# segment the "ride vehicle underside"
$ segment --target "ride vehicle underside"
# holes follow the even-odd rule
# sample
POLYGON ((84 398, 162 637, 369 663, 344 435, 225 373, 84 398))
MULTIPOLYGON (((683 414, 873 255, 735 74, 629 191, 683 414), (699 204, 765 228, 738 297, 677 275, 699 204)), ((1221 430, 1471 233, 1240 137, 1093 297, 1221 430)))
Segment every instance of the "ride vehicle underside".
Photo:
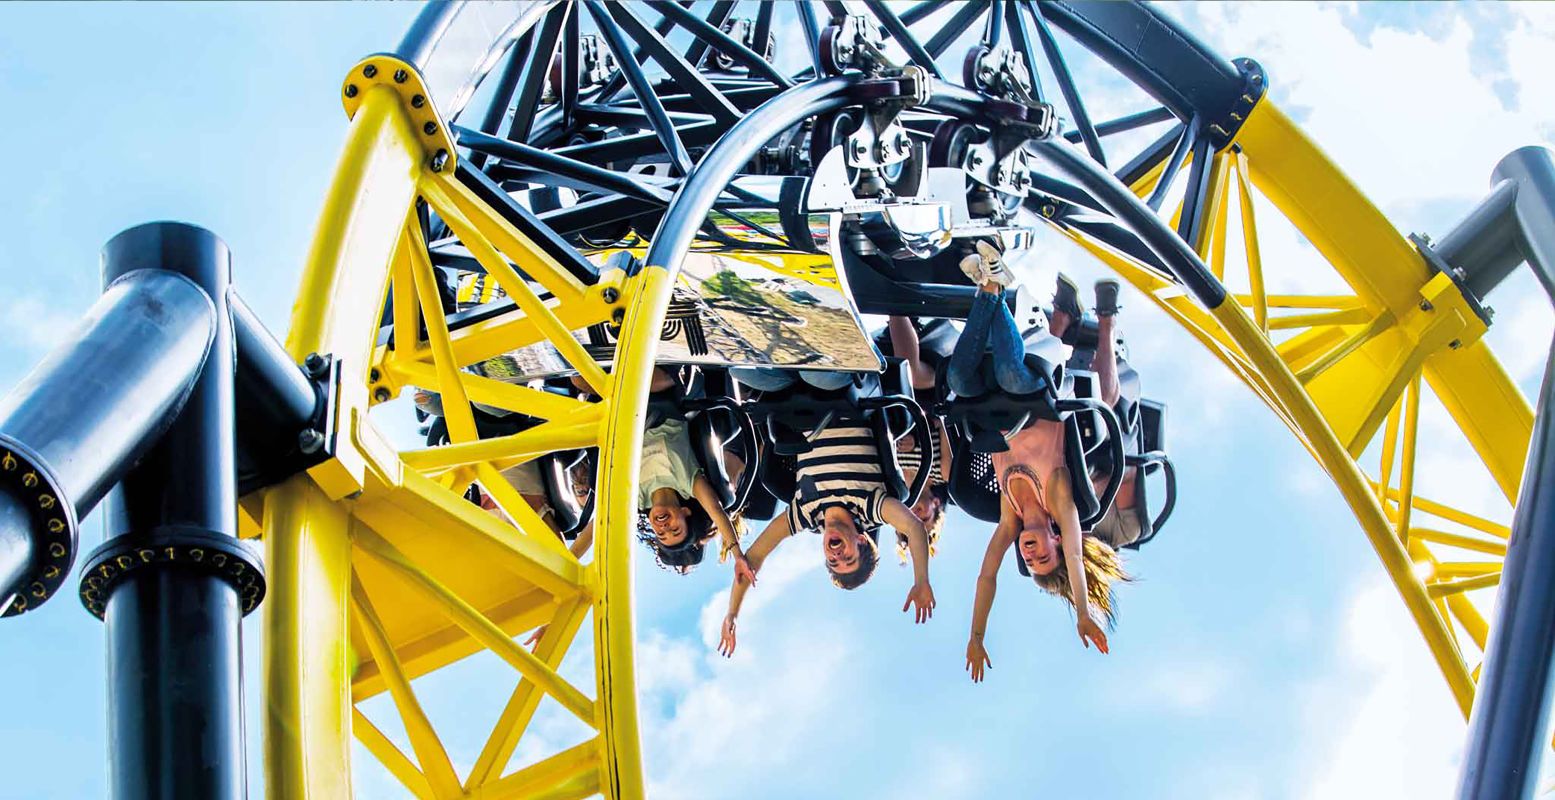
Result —
MULTIPOLYGON (((1491 197, 1440 241, 1403 237, 1267 97, 1268 78, 1253 60, 1220 58, 1158 9, 1137 3, 1045 2, 608 2, 430 5, 395 51, 365 57, 340 86, 351 131, 313 244, 284 351, 235 304, 237 398, 224 411, 243 483, 211 496, 242 499, 234 525, 201 524, 210 542, 176 540, 178 518, 153 527, 170 554, 203 545, 250 566, 242 578, 205 577, 264 613, 266 788, 273 797, 346 797, 353 736, 417 797, 639 797, 644 789, 636 704, 631 569, 638 459, 655 365, 709 372, 748 367, 874 374, 888 366, 870 340, 863 315, 964 319, 975 292, 956 266, 976 239, 996 239, 1010 257, 1067 239, 1119 274, 1186 329, 1269 406, 1333 478, 1404 600, 1463 713, 1478 707, 1464 791, 1504 778, 1540 732, 1544 710, 1506 711, 1549 680, 1548 652, 1555 604, 1517 572, 1547 556, 1549 423, 1514 386, 1482 339, 1492 319, 1483 297, 1518 264, 1555 270, 1555 173, 1547 151, 1527 147, 1502 161, 1491 197), (512 694, 471 769, 457 771, 410 682, 484 649, 514 666, 512 694), (1518 513, 1517 529, 1416 495, 1415 443, 1422 402, 1440 402, 1518 513), (577 467, 588 452, 597 469, 587 510, 596 529, 593 560, 579 562, 500 474, 535 458, 577 467), (1331 294, 1279 294, 1281 266, 1260 259, 1255 196, 1267 198, 1334 269, 1331 294), (551 697, 598 735, 510 772, 509 765, 543 695, 551 697), (447 444, 401 448, 385 433, 414 387, 440 395, 447 444), (556 669, 589 618, 595 683, 578 687, 556 669), (356 705, 387 691, 413 749, 401 751, 356 705), (1086 81, 1126 87, 1137 107, 1098 121, 1086 81), (596 403, 540 383, 575 374, 599 393, 596 403), (477 484, 505 516, 488 515, 462 497, 477 484), (1482 593, 1500 582, 1504 598, 1492 625, 1482 593), (778 31, 800 31, 805 48, 778 48, 778 31), (1248 290, 1229 291, 1227 269, 1241 264, 1248 290), (533 653, 513 638, 546 624, 533 653), (1361 457, 1378 441, 1383 456, 1369 475, 1361 457), (524 419, 499 431, 481 420, 511 415, 524 419), (1239 229, 1243 254, 1227 259, 1228 238, 1239 229)), ((0 599, 9 615, 33 609, 59 590, 74 558, 74 525, 180 413, 190 382, 218 361, 193 359, 201 316, 193 310, 164 402, 78 477, 67 474, 65 444, 43 446, 49 426, 14 412, 48 399, 49 381, 30 381, 0 413, 0 446, 62 509, 5 523, 24 556, 0 564, 0 599)), ((83 567, 82 600, 116 630, 155 624, 112 611, 129 592, 182 568, 145 558, 146 520, 128 519, 83 567)), ((1145 403, 1141 452, 1124 454, 1121 422, 1098 403, 1065 399, 1050 410, 1085 435, 1080 457, 1165 467, 1160 405, 1145 403)), ((754 448, 757 425, 819 407, 815 395, 748 405, 732 389, 685 413, 730 413, 729 436, 754 448)), ((924 407, 958 416, 953 397, 918 398, 898 384, 862 394, 885 419, 882 437, 925 428, 924 407)), ((172 725, 113 763, 117 787, 137 785, 146 764, 187 744, 172 725)), ((169 775, 194 796, 227 796, 232 775, 169 775)), ((1040 328, 1041 308, 1021 293, 1010 299, 1022 324, 1040 328)), ((115 731, 141 731, 142 717, 116 710, 115 731)), ((1098 518, 1117 489, 1090 498, 1098 518)), ((751 497, 753 478, 728 495, 751 497)))

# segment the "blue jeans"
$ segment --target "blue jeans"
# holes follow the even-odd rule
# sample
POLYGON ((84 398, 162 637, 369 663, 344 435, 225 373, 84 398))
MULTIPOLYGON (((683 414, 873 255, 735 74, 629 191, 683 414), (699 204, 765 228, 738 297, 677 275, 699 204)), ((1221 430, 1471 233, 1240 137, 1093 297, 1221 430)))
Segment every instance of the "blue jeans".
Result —
POLYGON ((998 388, 1012 394, 1029 394, 1043 387, 1046 381, 1043 376, 1026 365, 1024 343, 1013 317, 1004 302, 1002 288, 997 295, 978 291, 962 332, 956 344, 947 369, 948 386, 957 396, 978 397, 990 391, 984 367, 986 356, 991 357, 993 376, 998 388))
POLYGON ((742 384, 761 391, 777 391, 787 388, 800 379, 814 387, 825 390, 832 390, 844 388, 852 383, 853 377, 851 373, 810 370, 794 370, 764 367, 732 368, 731 375, 742 384))

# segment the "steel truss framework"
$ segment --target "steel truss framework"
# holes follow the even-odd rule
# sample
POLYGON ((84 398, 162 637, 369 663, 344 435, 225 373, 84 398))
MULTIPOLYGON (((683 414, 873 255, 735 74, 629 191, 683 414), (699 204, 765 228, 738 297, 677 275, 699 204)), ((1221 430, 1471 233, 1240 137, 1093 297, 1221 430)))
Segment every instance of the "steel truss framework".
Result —
MULTIPOLYGON (((476 12, 451 6, 426 13, 397 53, 364 59, 342 85, 351 127, 308 259, 286 346, 295 358, 326 352, 341 366, 335 458, 243 502, 248 533, 264 537, 271 590, 264 607, 265 767, 271 797, 348 796, 352 735, 417 797, 640 797, 644 789, 635 698, 630 559, 637 464, 649 378, 676 268, 688 248, 723 235, 703 223, 713 210, 744 220, 778 247, 791 243, 742 213, 774 204, 730 183, 741 173, 802 174, 805 167, 761 149, 804 119, 859 104, 872 80, 854 73, 828 79, 821 26, 851 10, 838 3, 796 5, 811 55, 806 70, 786 75, 763 56, 777 20, 774 4, 719 2, 694 10, 675 3, 525 4, 475 68, 446 81, 433 51, 476 12), (514 667, 511 695, 473 766, 461 775, 417 699, 413 680, 485 649, 514 667), (558 449, 599 447, 595 556, 581 564, 500 475, 503 469, 558 449), (604 395, 594 404, 475 376, 462 367, 543 340, 604 395), (442 393, 451 445, 398 451, 372 424, 369 411, 412 385, 442 393), (597 734, 512 773, 506 768, 545 695, 597 734), (433 266, 483 271, 508 297, 472 313, 445 316, 433 266), (471 402, 533 416, 545 422, 509 437, 478 438, 471 402), (578 686, 558 675, 560 660, 582 630, 593 632, 594 685, 578 686), (413 748, 403 753, 356 704, 387 691, 413 748), (600 323, 620 326, 619 341, 609 370, 570 333, 600 323), (649 243, 643 268, 602 269, 604 246, 631 246, 634 232, 649 243), (460 496, 477 481, 506 516, 485 513, 460 496), (532 653, 513 637, 547 624, 532 653)), ((1262 93, 1257 67, 1225 65, 1240 84, 1224 117, 1193 109, 1170 73, 1129 73, 1162 107, 1094 124, 1063 53, 1082 47, 1120 61, 1075 4, 929 2, 896 16, 879 1, 863 5, 886 32, 887 50, 929 75, 927 114, 979 119, 989 105, 944 73, 966 30, 1040 67, 1031 98, 1060 103, 1076 127, 1062 136, 1084 147, 1038 146, 1055 168, 1026 204, 1146 294, 1268 403, 1337 483, 1406 603, 1465 715, 1489 626, 1469 593, 1496 585, 1509 528, 1416 494, 1421 404, 1441 402, 1510 501, 1516 498, 1533 412, 1482 341, 1487 326, 1465 299, 1262 93), (1320 296, 1270 294, 1253 208, 1260 193, 1313 244, 1351 291, 1320 296), (1110 137, 1166 122, 1175 126, 1116 172, 1107 172, 1110 137), (1250 292, 1229 295, 1223 283, 1231 220, 1238 219, 1250 292), (1380 468, 1369 473, 1359 462, 1380 434, 1380 468), (1181 192, 1182 201, 1162 219, 1157 210, 1181 192)), ((1149 10, 1126 7, 1154 26, 1175 31, 1149 10)))

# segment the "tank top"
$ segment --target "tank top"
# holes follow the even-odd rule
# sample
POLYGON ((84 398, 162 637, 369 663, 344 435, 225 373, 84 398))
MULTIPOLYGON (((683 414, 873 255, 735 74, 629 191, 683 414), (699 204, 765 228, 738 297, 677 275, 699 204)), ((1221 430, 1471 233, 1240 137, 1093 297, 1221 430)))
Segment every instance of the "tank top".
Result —
MULTIPOLYGON (((1023 467, 1035 476, 1038 503, 1044 513, 1051 517, 1046 501, 1046 483, 1055 470, 1064 465, 1063 452, 1065 430, 1063 423, 1039 419, 1019 432, 1008 441, 1009 450, 989 455, 997 475, 1000 489, 1006 498, 1013 498, 1009 485, 1012 472, 1019 474, 1022 470, 1013 468, 1023 467)), ((1017 510, 1024 517, 1024 510, 1011 499, 1017 510)))

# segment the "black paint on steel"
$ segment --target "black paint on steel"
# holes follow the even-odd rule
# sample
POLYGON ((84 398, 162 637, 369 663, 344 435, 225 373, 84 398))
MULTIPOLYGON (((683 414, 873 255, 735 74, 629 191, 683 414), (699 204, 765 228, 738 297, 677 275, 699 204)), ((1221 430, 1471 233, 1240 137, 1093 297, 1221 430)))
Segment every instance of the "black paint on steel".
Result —
POLYGON ((1175 113, 1179 120, 1199 116, 1218 150, 1231 140, 1249 112, 1267 90, 1264 75, 1259 65, 1243 58, 1234 63, 1215 53, 1159 10, 1145 3, 1086 0, 1056 0, 1040 4, 1041 15, 1175 113))
POLYGON ((1074 120, 1082 141, 1091 157, 1101 165, 1106 166, 1106 158, 1097 133, 1076 87, 1057 40, 1044 17, 1044 7, 1027 4, 1036 25, 1036 30, 1047 60, 1067 106, 1074 120))
POLYGON ((652 121, 653 129, 671 160, 671 165, 679 174, 684 175, 691 169, 690 157, 641 67, 633 58, 623 31, 614 21, 603 4, 598 0, 583 0, 617 62, 618 67, 629 83, 637 100, 652 121))
MULTIPOLYGON (((518 203, 489 177, 478 170, 466 168, 462 162, 456 169, 456 177, 483 202, 534 244, 551 256, 565 270, 587 286, 597 282, 599 274, 596 266, 563 239, 560 234, 518 203)), ((596 218, 591 224, 600 224, 596 218)))
POLYGON ((989 13, 982 43, 990 48, 998 47, 1002 40, 1003 34, 1004 10, 1005 3, 1001 0, 991 0, 989 13))
MULTIPOLYGON (((662 153, 657 134, 650 132, 629 134, 600 141, 560 147, 548 151, 560 156, 599 165, 662 153)), ((711 143, 724 131, 723 127, 710 121, 688 125, 680 130, 681 140, 692 146, 703 146, 711 143)))
POLYGON ((960 9, 925 45, 926 51, 935 58, 940 57, 944 52, 981 14, 985 13, 987 6, 984 0, 964 3, 960 9))
POLYGON ((1511 533, 1503 563, 1496 609, 1473 707, 1457 792, 1459 800, 1521 800, 1537 794, 1541 759, 1549 746, 1548 733, 1552 692, 1555 687, 1555 586, 1549 578, 1555 571, 1555 398, 1555 349, 1551 347, 1511 533))
MULTIPOLYGON (((226 245, 210 231, 181 223, 152 223, 125 230, 107 243, 103 256, 104 284, 137 269, 159 268, 176 272, 198 283, 217 305, 217 330, 209 355, 187 403, 170 429, 109 496, 104 513, 107 537, 83 569, 84 580, 110 581, 102 607, 107 630, 112 794, 115 798, 242 798, 246 793, 242 716, 240 623, 245 600, 239 579, 216 572, 239 572, 254 582, 259 572, 258 558, 237 540, 234 409, 235 351, 229 307, 230 255, 226 245)), ((250 583, 249 598, 263 592, 250 583)))
POLYGON ((758 54, 764 55, 768 52, 769 42, 772 42, 772 25, 773 17, 776 6, 776 2, 763 2, 757 4, 757 13, 752 38, 758 54))
MULTIPOLYGON (((523 142, 528 141, 533 119, 536 115, 564 22, 571 9, 571 3, 564 3, 548 12, 541 25, 533 48, 524 66, 515 100, 515 112, 506 135, 509 140, 523 142)), ((506 103, 495 99, 492 106, 505 108, 506 103)))
MULTIPOLYGON (((809 0, 794 0, 796 5, 797 13, 806 41, 812 64, 812 74, 818 76, 824 73, 820 50, 820 31, 819 24, 814 14, 814 10, 809 0)), ((941 2, 944 0, 927 0, 922 6, 941 2)))
POLYGON ((907 27, 886 5, 882 0, 864 0, 866 6, 874 15, 897 42, 913 62, 937 79, 944 79, 935 61, 935 57, 930 55, 910 32, 907 27))
MULTIPOLYGON (((1030 78, 1032 98, 1040 103, 1044 101, 1041 79, 1037 66, 1037 57, 1032 46, 1030 30, 1027 25, 1021 2, 1013 0, 1003 4, 1010 32, 1013 47, 1022 57, 1030 78)), ((1077 131, 1075 141, 1079 141, 1077 131)))
POLYGON ((1145 148, 1121 168, 1116 171, 1116 178, 1126 186, 1133 186, 1160 163, 1167 158, 1183 134, 1186 124, 1180 123, 1164 133, 1155 141, 1145 148))
POLYGON ((494 135, 499 132, 502 118, 507 110, 507 99, 512 96, 525 67, 532 56, 532 51, 537 32, 532 29, 527 31, 510 45, 502 71, 499 73, 492 101, 483 116, 479 127, 480 131, 494 135))
POLYGON ((1214 174, 1211 163, 1214 155, 1211 143, 1207 137, 1199 136, 1192 147, 1192 163, 1182 209, 1178 222, 1178 233, 1193 249, 1207 251, 1206 244, 1203 240, 1216 209, 1206 207, 1211 198, 1212 183, 1214 174))
MULTIPOLYGON (((1099 123, 1094 126, 1099 137, 1135 130, 1152 124, 1176 119, 1171 110, 1163 107, 1153 109, 1128 115, 1099 123)), ((1064 138, 1073 143, 1079 143, 1082 139, 1078 130, 1070 130, 1063 133, 1064 138)))
MULTIPOLYGON (((729 19, 735 7, 735 0, 719 0, 711 6, 705 19, 698 17, 682 6, 677 4, 675 9, 657 8, 667 20, 671 19, 693 34, 694 40, 687 50, 686 60, 700 67, 710 47, 716 44, 720 51, 732 58, 745 58, 735 53, 744 46, 723 32, 722 27, 729 19)), ((744 48, 752 56, 757 56, 754 52, 744 48)), ((767 69, 777 71, 767 64, 767 69)), ((758 55, 755 60, 761 61, 758 55)))
MULTIPOLYGON (((612 99, 625 84, 623 73, 617 72, 609 76, 601 89, 597 92, 595 99, 600 102, 606 102, 612 99)), ((667 34, 674 26, 674 22, 670 19, 661 17, 654 27, 661 37, 667 34)), ((645 55, 645 49, 639 44, 638 48, 634 50, 633 57, 637 63, 641 63, 645 55)), ((575 33, 569 29, 569 35, 575 37, 575 33)))
POLYGON ((725 187, 764 143, 804 119, 842 107, 852 100, 849 91, 858 79, 854 76, 818 80, 786 90, 747 115, 727 132, 701 159, 676 194, 654 234, 645 264, 677 270, 703 222, 725 187))
MULTIPOLYGON (((903 12, 900 18, 905 24, 912 25, 926 18, 935 11, 947 4, 948 0, 924 0, 903 12)), ((805 0, 800 0, 801 5, 809 5, 805 0)))
MULTIPOLYGON (((581 125, 594 125, 651 131, 651 123, 645 113, 639 109, 625 106, 590 103, 580 103, 575 110, 574 123, 581 125)), ((713 121, 713 117, 699 109, 688 112, 675 109, 665 102, 666 111, 671 120, 679 126, 683 126, 703 122, 713 121)))
POLYGON ((1061 172, 1070 181, 1102 203, 1115 218, 1137 236, 1143 244, 1156 254, 1165 268, 1207 309, 1216 309, 1226 298, 1225 288, 1200 260, 1194 250, 1114 176, 1061 141, 1049 140, 1031 143, 1033 150, 1061 172))
MULTIPOLYGON (((561 66, 561 85, 557 87, 558 101, 563 125, 571 127, 578 98, 580 76, 579 63, 581 56, 581 20, 578 14, 572 13, 567 15, 565 23, 565 34, 561 42, 562 51, 561 66)), ((624 50, 617 55, 618 62, 624 57, 629 59, 624 50)), ((637 62, 631 58, 634 67, 637 62)))
POLYGON ((462 2, 428 3, 412 22, 395 51, 396 56, 424 71, 431 56, 442 36, 463 8, 462 2))
MULTIPOLYGON (((558 238, 563 235, 573 234, 608 223, 635 217, 643 213, 664 208, 661 204, 630 197, 610 196, 586 200, 569 207, 542 213, 535 218, 540 227, 552 233, 558 238)), ((589 280, 590 284, 597 280, 597 276, 589 280)))
POLYGON ((661 66, 679 88, 696 100, 701 110, 708 112, 726 125, 738 120, 741 114, 694 66, 685 60, 656 32, 638 17, 628 4, 612 3, 608 7, 610 13, 623 30, 640 43, 640 49, 661 66))
MULTIPOLYGON (((779 87, 786 88, 792 85, 791 81, 758 53, 724 33, 719 27, 733 9, 733 3, 714 4, 706 21, 676 4, 660 0, 656 0, 649 5, 661 12, 667 20, 672 20, 695 37, 696 43, 688 49, 685 61, 696 66, 710 46, 715 46, 720 53, 750 69, 752 76, 759 75, 779 87)), ((805 16, 801 13, 801 22, 805 16)))
MULTIPOLYGON (((1555 572, 1555 398, 1555 346, 1552 342, 1502 572, 1493 623, 1475 699, 1457 794, 1463 800, 1533 797, 1537 791, 1541 762, 1547 749, 1552 695, 1555 691, 1555 586, 1549 579, 1555 572)), ((1492 173, 1493 200, 1507 182, 1516 186, 1516 197, 1501 214, 1514 218, 1516 244, 1555 303, 1555 164, 1548 149, 1530 145, 1503 157, 1492 173)), ((1450 234, 1442 243, 1443 255, 1465 260, 1477 252, 1468 242, 1450 234)), ((1482 224, 1480 236, 1509 236, 1505 225, 1482 224)))
POLYGON ((1164 200, 1182 166, 1194 150, 1198 138, 1196 125, 1191 120, 1188 124, 1181 126, 1181 133, 1168 159, 1146 204, 1154 210, 1159 211, 1164 200))
POLYGON ((530 182, 551 185, 565 185, 590 191, 600 191, 667 203, 670 192, 626 174, 571 159, 553 152, 454 126, 460 144, 478 152, 497 157, 505 161, 532 168, 530 173, 522 175, 505 169, 502 174, 530 182))
POLYGON ((6 512, 4 525, 22 524, 21 530, 0 532, 0 538, 12 543, 20 534, 30 540, 26 554, 13 545, 0 545, 11 554, 0 557, 0 602, 9 616, 35 609, 60 591, 76 556, 79 523, 170 426, 184 404, 210 350, 216 322, 215 308, 203 290, 183 276, 151 268, 121 278, 109 286, 80 322, 15 386, 0 399, 0 494, 7 504, 18 502, 30 512, 25 520, 6 512))
POLYGON ((230 296, 237 361, 235 381, 238 479, 240 495, 274 484, 327 459, 332 451, 328 438, 333 432, 326 401, 334 366, 327 357, 314 354, 317 377, 312 379, 306 370, 297 364, 246 304, 235 293, 230 296))
POLYGON ((1502 159, 1493 171, 1491 193, 1433 247, 1442 259, 1463 274, 1454 276, 1465 289, 1482 301, 1517 265, 1527 261, 1549 294, 1555 299, 1555 168, 1549 148, 1529 145, 1512 152, 1502 159))

